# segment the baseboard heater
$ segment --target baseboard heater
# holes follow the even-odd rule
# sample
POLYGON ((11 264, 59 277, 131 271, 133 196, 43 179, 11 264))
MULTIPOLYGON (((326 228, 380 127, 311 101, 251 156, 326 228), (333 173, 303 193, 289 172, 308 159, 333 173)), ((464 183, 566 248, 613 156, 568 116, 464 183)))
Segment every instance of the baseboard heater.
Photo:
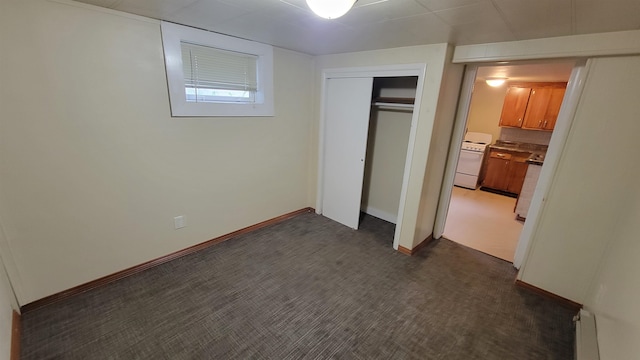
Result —
POLYGON ((600 360, 597 337, 597 330, 595 316, 589 312, 583 309, 574 318, 576 335, 575 333, 575 360, 600 360))

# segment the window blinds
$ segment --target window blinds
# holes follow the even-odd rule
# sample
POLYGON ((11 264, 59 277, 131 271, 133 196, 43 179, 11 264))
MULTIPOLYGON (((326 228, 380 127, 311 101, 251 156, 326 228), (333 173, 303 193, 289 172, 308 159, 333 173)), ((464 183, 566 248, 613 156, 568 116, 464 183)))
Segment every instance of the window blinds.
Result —
POLYGON ((223 50, 211 47, 193 44, 185 42, 181 42, 182 59, 185 87, 208 89, 234 90, 257 92, 257 56, 248 54, 223 50))

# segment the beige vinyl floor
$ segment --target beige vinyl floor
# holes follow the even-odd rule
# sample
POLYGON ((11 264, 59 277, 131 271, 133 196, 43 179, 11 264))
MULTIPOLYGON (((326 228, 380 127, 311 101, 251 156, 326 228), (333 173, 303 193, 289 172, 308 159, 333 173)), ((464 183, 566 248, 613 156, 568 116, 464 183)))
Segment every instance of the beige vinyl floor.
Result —
POLYGON ((472 190, 454 186, 443 236, 448 239, 461 244, 502 259, 513 262, 516 246, 523 226, 523 222, 516 220, 514 210, 517 199, 480 190, 472 190))

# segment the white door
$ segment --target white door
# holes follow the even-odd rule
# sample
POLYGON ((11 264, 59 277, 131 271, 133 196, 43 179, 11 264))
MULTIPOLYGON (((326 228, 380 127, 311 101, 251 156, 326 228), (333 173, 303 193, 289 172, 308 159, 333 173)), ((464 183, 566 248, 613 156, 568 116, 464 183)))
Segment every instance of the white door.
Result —
POLYGON ((326 87, 324 146, 323 190, 322 201, 322 215, 357 230, 359 221, 362 191, 372 92, 373 78, 332 78, 327 80, 326 87))

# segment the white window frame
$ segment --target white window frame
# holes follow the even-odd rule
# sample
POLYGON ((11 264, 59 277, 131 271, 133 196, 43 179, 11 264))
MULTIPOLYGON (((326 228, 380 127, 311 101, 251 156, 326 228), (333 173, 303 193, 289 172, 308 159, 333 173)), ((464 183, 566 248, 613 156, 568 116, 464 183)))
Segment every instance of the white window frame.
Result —
POLYGON ((274 116, 273 78, 273 50, 272 46, 220 34, 162 21, 161 27, 170 103, 172 116, 177 117, 251 116, 274 116), (250 103, 224 102, 187 102, 186 98, 184 76, 183 72, 181 42, 187 42, 219 49, 255 55, 258 59, 257 63, 258 89, 254 102, 250 103))

